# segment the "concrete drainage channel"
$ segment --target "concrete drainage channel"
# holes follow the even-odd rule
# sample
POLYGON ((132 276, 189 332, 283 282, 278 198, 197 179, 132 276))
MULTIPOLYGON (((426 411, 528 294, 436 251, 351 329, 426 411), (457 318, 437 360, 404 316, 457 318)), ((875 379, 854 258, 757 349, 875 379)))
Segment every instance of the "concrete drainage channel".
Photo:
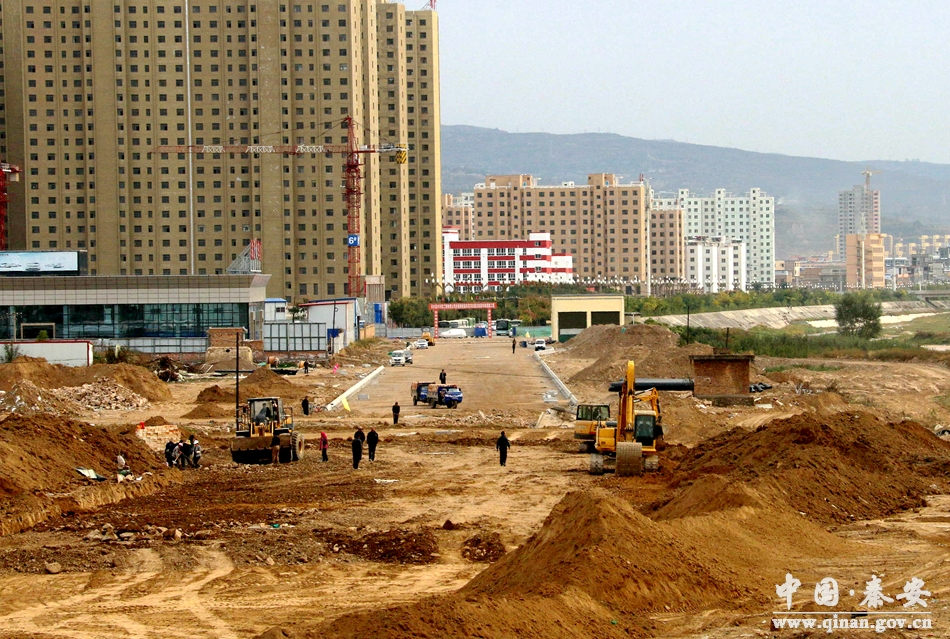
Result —
POLYGON ((348 400, 353 395, 357 393, 365 387, 386 369, 384 365, 379 367, 345 391, 329 403, 326 408, 327 411, 333 411, 339 409, 342 405, 344 398, 348 400))
MULTIPOLYGON (((538 361, 546 375, 554 382, 562 396, 567 399, 571 407, 576 407, 578 403, 577 399, 570 390, 559 378, 546 363, 541 356, 540 352, 536 351, 534 354, 536 360, 538 361)), ((546 392, 544 398, 545 403, 555 401, 550 392, 546 392)))

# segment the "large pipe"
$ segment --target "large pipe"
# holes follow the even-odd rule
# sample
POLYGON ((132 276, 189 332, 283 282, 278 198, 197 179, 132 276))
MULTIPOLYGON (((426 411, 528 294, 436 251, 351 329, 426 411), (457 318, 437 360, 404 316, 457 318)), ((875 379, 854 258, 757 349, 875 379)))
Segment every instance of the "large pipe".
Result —
MULTIPOLYGON (((639 391, 648 390, 654 388, 659 391, 694 391, 694 381, 691 379, 654 378, 656 379, 645 378, 635 379, 634 391, 639 391)), ((621 380, 610 384, 609 388, 610 392, 620 392, 624 382, 621 380)))

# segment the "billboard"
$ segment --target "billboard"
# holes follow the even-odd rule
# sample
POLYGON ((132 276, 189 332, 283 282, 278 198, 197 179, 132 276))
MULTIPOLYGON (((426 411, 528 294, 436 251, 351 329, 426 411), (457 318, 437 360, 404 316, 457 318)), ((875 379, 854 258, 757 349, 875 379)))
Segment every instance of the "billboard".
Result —
POLYGON ((56 252, 0 251, 0 275, 17 274, 65 274, 74 275, 86 270, 85 252, 56 252))

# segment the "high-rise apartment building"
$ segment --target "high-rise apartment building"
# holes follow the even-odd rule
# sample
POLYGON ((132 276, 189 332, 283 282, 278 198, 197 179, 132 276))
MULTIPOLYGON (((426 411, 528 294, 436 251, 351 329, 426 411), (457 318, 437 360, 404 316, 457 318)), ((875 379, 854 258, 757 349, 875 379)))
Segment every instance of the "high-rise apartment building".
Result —
POLYGON ((443 194, 442 219, 443 228, 450 227, 458 229, 458 240, 471 240, 474 233, 474 193, 468 192, 455 197, 451 194, 443 194))
POLYGON ((774 255, 775 239, 774 200, 756 187, 741 196, 735 196, 724 189, 716 189, 712 196, 698 196, 691 194, 688 189, 680 189, 675 197, 654 196, 652 202, 653 209, 679 209, 684 212, 686 236, 714 236, 742 240, 746 246, 746 279, 749 286, 760 285, 767 287, 774 287, 775 279, 774 255))
POLYGON ((574 275, 581 279, 615 278, 648 281, 652 275, 660 277, 682 277, 682 234, 675 218, 658 220, 652 229, 649 188, 645 183, 619 184, 614 174, 590 174, 586 185, 565 182, 558 186, 541 186, 530 174, 487 176, 485 183, 475 185, 474 240, 526 239, 533 232, 546 232, 551 234, 555 252, 572 254, 574 275), (651 237, 662 239, 663 245, 652 246, 651 237))
POLYGON ((10 209, 10 244, 14 249, 88 249, 90 273, 102 275, 214 274, 223 272, 254 238, 262 242, 264 271, 271 274, 269 294, 299 300, 347 295, 347 213, 344 192, 344 157, 339 154, 195 154, 150 152, 163 145, 341 145, 350 142, 342 118, 353 117, 359 144, 398 143, 409 148, 406 164, 397 164, 395 154, 363 154, 361 245, 363 273, 384 276, 395 297, 417 291, 426 272, 439 274, 440 192, 438 25, 433 11, 406 11, 402 5, 376 0, 339 0, 329 3, 199 0, 99 3, 88 0, 21 0, 0 4, 3 40, 2 157, 23 167, 22 193, 14 192, 10 209))
POLYGON ((836 239, 836 249, 839 261, 845 259, 847 236, 853 234, 881 233, 880 191, 870 189, 865 185, 856 185, 849 191, 839 191, 838 220, 838 231, 836 239))

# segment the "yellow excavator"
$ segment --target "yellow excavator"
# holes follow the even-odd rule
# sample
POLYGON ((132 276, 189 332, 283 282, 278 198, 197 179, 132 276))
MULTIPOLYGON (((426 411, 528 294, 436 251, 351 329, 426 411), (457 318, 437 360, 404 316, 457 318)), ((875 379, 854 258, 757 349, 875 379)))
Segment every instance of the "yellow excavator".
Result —
POLYGON ((662 442, 663 432, 658 391, 655 387, 636 392, 635 364, 631 360, 627 364, 625 378, 620 382, 612 383, 610 389, 620 393, 619 413, 617 421, 597 421, 594 440, 594 451, 590 456, 590 474, 599 475, 605 473, 605 467, 613 465, 617 476, 639 475, 646 471, 656 471, 659 467, 657 444, 662 442))

